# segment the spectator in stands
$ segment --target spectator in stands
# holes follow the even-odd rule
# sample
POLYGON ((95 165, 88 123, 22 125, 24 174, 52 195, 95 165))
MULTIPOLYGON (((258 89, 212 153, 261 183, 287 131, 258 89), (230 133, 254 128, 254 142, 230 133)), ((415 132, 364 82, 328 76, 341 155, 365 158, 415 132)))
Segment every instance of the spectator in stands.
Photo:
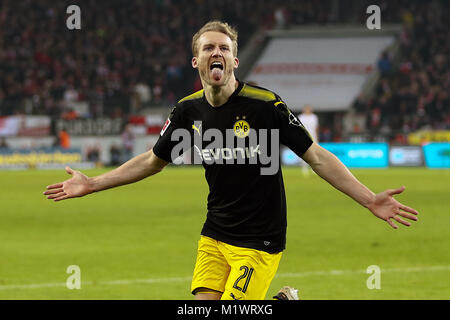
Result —
POLYGON ((121 151, 120 147, 115 144, 112 144, 109 151, 110 153, 110 161, 109 165, 112 166, 117 166, 121 164, 121 151))
POLYGON ((392 71, 392 64, 391 60, 387 51, 383 51, 380 58, 377 63, 378 70, 379 70, 382 77, 386 77, 390 75, 392 71))
POLYGON ((63 148, 64 149, 69 149, 71 145, 71 142, 69 133, 63 129, 61 129, 58 133, 58 139, 59 147, 63 148))
POLYGON ((9 148, 9 146, 7 142, 5 137, 0 137, 0 149, 4 148, 3 149, 9 148))
POLYGON ((91 162, 98 163, 100 159, 100 146, 96 145, 97 146, 91 146, 87 148, 86 156, 87 160, 87 161, 91 162))
POLYGON ((133 97, 132 108, 135 112, 135 113, 150 103, 152 97, 151 93, 151 89, 150 86, 143 81, 140 81, 134 86, 133 91, 133 97))
POLYGON ((320 141, 325 142, 331 142, 333 141, 332 132, 331 134, 331 129, 327 127, 322 127, 320 131, 320 141))
POLYGON ((275 27, 278 28, 285 28, 287 24, 287 14, 286 9, 284 6, 280 6, 275 9, 274 13, 275 27))
POLYGON ((353 104, 353 108, 357 114, 365 114, 367 111, 367 103, 366 98, 365 98, 363 93, 361 92, 355 100, 353 104))
MULTIPOLYGON (((305 105, 302 113, 298 117, 301 122, 307 130, 311 136, 314 142, 318 143, 319 133, 319 120, 316 114, 314 114, 311 105, 305 105)), ((309 165, 305 161, 301 160, 302 170, 303 175, 308 175, 312 171, 309 165)))
POLYGON ((122 140, 123 152, 123 157, 122 162, 125 162, 132 158, 133 156, 134 151, 135 135, 132 130, 131 124, 127 124, 124 129, 121 135, 122 140))
POLYGON ((78 118, 78 116, 77 112, 73 109, 72 108, 67 111, 63 113, 62 112, 61 118, 65 120, 74 120, 78 118))
POLYGON ((311 106, 307 104, 307 105, 304 106, 303 111, 298 117, 299 119, 308 131, 312 137, 313 141, 318 142, 319 132, 319 121, 318 117, 313 111, 311 106))

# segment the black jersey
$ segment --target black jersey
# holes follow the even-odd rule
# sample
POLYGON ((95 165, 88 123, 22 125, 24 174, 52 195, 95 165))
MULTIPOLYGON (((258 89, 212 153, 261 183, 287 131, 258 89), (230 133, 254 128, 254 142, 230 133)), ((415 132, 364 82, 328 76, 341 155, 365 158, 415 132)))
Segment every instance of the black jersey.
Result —
POLYGON ((162 130, 161 135, 153 149, 154 154, 165 161, 171 162, 182 153, 180 146, 180 137, 184 137, 193 148, 196 156, 205 167, 205 176, 209 186, 207 216, 201 234, 232 245, 257 249, 272 253, 281 251, 285 248, 286 236, 286 200, 279 155, 281 142, 300 156, 311 146, 312 140, 309 134, 298 119, 288 108, 281 98, 269 90, 239 82, 239 86, 224 105, 217 107, 210 106, 201 90, 180 100, 173 109, 162 130))

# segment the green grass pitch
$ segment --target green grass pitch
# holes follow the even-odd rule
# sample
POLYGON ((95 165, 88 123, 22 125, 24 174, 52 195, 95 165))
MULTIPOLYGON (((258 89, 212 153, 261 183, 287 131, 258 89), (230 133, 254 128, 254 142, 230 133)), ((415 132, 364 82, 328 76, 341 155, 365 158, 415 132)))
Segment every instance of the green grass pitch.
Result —
MULTIPOLYGON (((168 167, 161 173, 138 183, 71 200, 54 203, 41 195, 46 185, 65 180, 68 176, 63 170, 51 171, 0 171, 0 299, 191 299, 190 282, 195 261, 197 243, 206 212, 207 187, 202 167, 168 167), (65 285, 68 265, 78 265, 81 270, 81 290, 69 290, 65 285)), ((424 168, 405 168, 381 170, 351 170, 361 181, 376 192, 405 185, 406 191, 395 198, 420 212, 419 221, 408 228, 401 225, 395 230, 315 175, 304 177, 299 168, 283 168, 288 204, 288 226, 287 247, 277 273, 266 298, 270 299, 283 284, 298 288, 302 299, 450 299, 450 212, 449 207, 450 185, 450 170, 428 170, 424 168), (366 281, 370 275, 365 272, 369 265, 378 265, 381 269, 381 289, 367 289, 366 281)), ((88 176, 100 174, 105 170, 85 170, 88 176)))

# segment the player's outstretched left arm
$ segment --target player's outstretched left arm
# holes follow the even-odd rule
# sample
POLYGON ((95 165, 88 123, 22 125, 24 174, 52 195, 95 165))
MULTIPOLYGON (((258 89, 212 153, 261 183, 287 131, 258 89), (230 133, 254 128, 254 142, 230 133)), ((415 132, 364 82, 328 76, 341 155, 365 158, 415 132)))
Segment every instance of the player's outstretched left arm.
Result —
POLYGON ((342 192, 346 194, 368 209, 377 217, 388 222, 391 227, 398 229, 397 225, 390 220, 393 219, 406 226, 410 226, 411 223, 401 218, 406 218, 413 221, 417 221, 418 211, 402 204, 392 197, 406 190, 404 186, 397 189, 389 189, 377 194, 374 193, 354 177, 345 165, 333 154, 314 142, 302 157, 318 175, 342 192))

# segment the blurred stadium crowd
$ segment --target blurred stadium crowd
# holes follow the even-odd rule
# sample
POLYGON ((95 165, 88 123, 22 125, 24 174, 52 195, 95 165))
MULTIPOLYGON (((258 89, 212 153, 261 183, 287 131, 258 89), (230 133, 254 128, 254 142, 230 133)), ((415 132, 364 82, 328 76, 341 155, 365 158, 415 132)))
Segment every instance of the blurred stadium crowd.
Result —
MULTIPOLYGON (((254 0, 246 1, 181 0, 177 1, 134 1, 112 0, 103 3, 93 0, 79 2, 82 9, 82 32, 69 31, 66 27, 66 8, 70 3, 66 1, 33 0, 13 1, 0 1, 0 111, 2 115, 18 113, 60 115, 71 100, 85 100, 89 102, 91 116, 103 115, 118 116, 144 104, 171 104, 200 85, 190 64, 191 55, 190 48, 192 35, 209 19, 222 19, 239 28, 239 41, 242 48, 252 33, 258 28, 271 28, 275 23, 273 14, 277 8, 277 0, 263 1, 254 0)), ((326 21, 327 12, 324 2, 304 1, 301 14, 295 13, 296 21, 326 21)))
MULTIPOLYGON (((361 95, 354 101, 354 108, 357 112, 367 114, 367 127, 374 132, 383 132, 388 133, 398 130, 406 133, 420 129, 429 129, 438 130, 450 128, 450 60, 450 23, 448 17, 448 3, 427 1, 390 1, 389 5, 394 6, 385 12, 395 13, 399 16, 392 16, 393 21, 403 22, 403 29, 399 37, 400 45, 399 61, 393 61, 386 51, 380 58, 377 64, 381 75, 374 98, 368 99, 361 95)), ((382 9, 388 4, 386 1, 382 9)))
MULTIPOLYGON (((238 27, 240 49, 244 47, 251 35, 259 29, 284 28, 306 24, 365 23, 368 1, 352 1, 351 11, 347 9, 342 1, 250 0, 243 1, 225 0, 171 0, 132 1, 114 0, 100 2, 93 0, 76 1, 28 0, 0 0, 0 115, 25 114, 44 114, 59 118, 90 117, 123 117, 150 105, 170 105, 202 85, 190 64, 191 56, 190 48, 192 36, 204 23, 212 19, 221 19, 238 27), (71 4, 79 4, 82 9, 82 33, 66 29, 66 7, 71 4), (85 114, 74 114, 69 106, 75 101, 85 101, 88 107, 85 114)), ((375 1, 381 7, 383 23, 394 22, 404 24, 400 37, 401 47, 400 61, 395 61, 387 54, 380 58, 378 66, 382 74, 375 98, 358 97, 353 105, 357 112, 367 114, 368 128, 375 131, 397 129, 412 130, 425 126, 433 128, 450 128, 449 101, 449 37, 448 3, 444 1, 375 1)))

